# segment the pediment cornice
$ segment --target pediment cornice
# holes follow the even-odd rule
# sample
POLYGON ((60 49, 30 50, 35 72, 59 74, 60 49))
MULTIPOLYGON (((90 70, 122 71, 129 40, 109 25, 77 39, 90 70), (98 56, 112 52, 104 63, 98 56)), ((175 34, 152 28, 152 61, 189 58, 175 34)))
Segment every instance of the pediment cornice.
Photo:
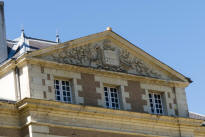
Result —
POLYGON ((28 56, 36 58, 40 58, 51 61, 55 61, 59 63, 63 63, 67 64, 94 68, 97 69, 105 69, 103 70, 122 72, 126 73, 131 74, 160 79, 186 82, 190 81, 184 76, 158 60, 131 43, 117 34, 112 31, 103 31, 105 32, 98 33, 77 39, 43 49, 33 52, 28 56))

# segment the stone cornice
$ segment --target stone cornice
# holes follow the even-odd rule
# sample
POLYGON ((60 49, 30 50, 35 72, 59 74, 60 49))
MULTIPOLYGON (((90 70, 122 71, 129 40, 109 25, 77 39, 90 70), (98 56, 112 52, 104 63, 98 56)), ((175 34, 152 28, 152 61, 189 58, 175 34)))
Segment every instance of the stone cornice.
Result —
POLYGON ((18 113, 16 107, 15 108, 15 103, 10 103, 5 101, 1 101, 3 102, 0 102, 0 111, 1 109, 0 114, 11 114, 16 115, 18 113))
POLYGON ((127 136, 125 135, 133 135, 143 137, 163 137, 161 136, 151 135, 139 133, 126 132, 120 131, 109 130, 103 129, 92 128, 84 127, 79 127, 67 126, 56 124, 51 124, 40 122, 33 121, 26 125, 26 126, 30 125, 45 126, 53 127, 62 128, 69 128, 83 130, 88 131, 92 131, 90 132, 95 131, 109 133, 114 133, 123 135, 127 136))
POLYGON ((171 131, 173 136, 178 136, 184 133, 191 133, 199 135, 200 134, 203 136, 205 133, 205 127, 200 126, 204 120, 199 120, 187 118, 155 115, 144 113, 140 113, 125 111, 108 109, 104 108, 87 106, 70 104, 63 103, 54 101, 26 98, 16 104, 19 112, 23 111, 22 114, 28 112, 27 118, 27 122, 21 126, 35 125, 33 124, 52 127, 77 129, 91 131, 108 132, 129 135, 134 135, 152 137, 163 137, 170 136, 169 132, 171 131))
POLYGON ((116 33, 112 31, 106 31, 102 32, 90 35, 76 39, 69 41, 43 49, 35 51, 30 54, 30 56, 38 56, 44 54, 48 54, 53 52, 56 50, 60 50, 66 48, 72 48, 77 46, 81 46, 84 44, 101 39, 106 38, 104 37, 108 38, 108 37, 113 39, 113 40, 121 45, 123 45, 123 47, 127 49, 131 52, 135 54, 136 56, 140 56, 145 60, 146 60, 152 64, 153 65, 161 69, 161 71, 167 72, 167 74, 176 76, 177 77, 184 81, 188 81, 186 77, 180 73, 176 71, 175 70, 164 63, 163 63, 149 54, 144 51, 137 46, 131 43, 127 40, 116 33))
POLYGON ((5 74, 10 71, 10 70, 15 68, 15 61, 14 60, 10 60, 1 66, 0 67, 0 76, 5 74))
POLYGON ((26 61, 25 55, 26 56, 28 55, 26 54, 25 54, 20 57, 16 59, 11 59, 6 62, 0 66, 0 77, 16 67, 16 66, 20 66, 18 67, 25 65, 26 61))
MULTIPOLYGON (((28 58, 22 59, 27 62, 25 63, 31 64, 35 64, 40 65, 46 67, 57 69, 67 70, 81 73, 88 73, 93 74, 100 75, 108 77, 121 78, 121 79, 139 81, 145 83, 155 84, 160 85, 172 87, 186 87, 190 84, 188 82, 174 81, 163 80, 154 78, 147 77, 134 75, 130 74, 123 73, 111 71, 108 71, 100 69, 95 69, 88 67, 84 67, 73 65, 59 63, 51 61, 49 61, 37 58, 32 58, 26 57, 28 58)), ((22 61, 21 64, 24 64, 22 61)))
POLYGON ((26 57, 26 55, 16 60, 11 60, 2 66, 0 68, 0 76, 5 74, 16 67, 16 66, 21 67, 27 64, 34 64, 41 65, 47 67, 56 69, 69 70, 76 72, 90 73, 99 75, 103 75, 103 76, 119 78, 129 80, 133 80, 142 82, 147 83, 160 85, 174 87, 187 87, 189 84, 189 82, 173 81, 168 81, 154 78, 139 76, 117 72, 102 70, 95 69, 87 67, 88 68, 84 67, 72 65, 59 63, 54 62, 32 57, 26 57))
POLYGON ((1 101, 0 104, 0 127, 9 128, 16 128, 14 129, 18 128, 18 129, 20 128, 20 124, 18 123, 20 123, 18 110, 17 109, 15 103, 10 103, 5 101, 1 101))
POLYGON ((116 110, 104 108, 88 106, 72 104, 69 104, 55 101, 36 99, 30 98, 26 98, 16 103, 16 106, 18 110, 19 111, 23 110, 28 109, 31 111, 54 113, 56 115, 62 115, 62 116, 69 113, 77 114, 81 116, 92 118, 99 118, 103 117, 105 119, 110 120, 114 120, 119 121, 125 124, 126 123, 133 123, 141 121, 155 123, 155 122, 165 124, 177 125, 179 124, 182 126, 201 127, 203 120, 191 119, 192 118, 174 117, 168 116, 156 115, 144 113, 132 112, 120 110, 116 110))
POLYGON ((205 133, 205 127, 201 126, 204 120, 199 120, 187 118, 156 115, 144 113, 131 112, 127 111, 115 110, 104 108, 71 104, 68 104, 55 101, 36 99, 26 98, 14 104, 11 104, 7 102, 0 102, 0 111, 1 127, 13 128, 17 129, 21 129, 30 125, 36 125, 61 128, 76 129, 90 131, 94 131, 115 133, 129 135, 134 135, 152 137, 160 137, 171 136, 168 132, 172 132, 172 135, 178 136, 180 134, 179 132, 187 133, 187 132, 203 136, 205 133), (7 108, 8 112, 4 112, 7 108))
POLYGON ((112 32, 109 33, 109 35, 120 42, 125 45, 129 45, 127 47, 129 48, 136 53, 141 54, 139 55, 143 56, 144 59, 149 60, 149 62, 153 62, 151 63, 161 67, 162 68, 168 72, 169 72, 174 75, 184 80, 185 81, 187 81, 185 77, 186 76, 184 76, 180 73, 175 70, 159 60, 152 56, 148 53, 143 50, 137 46, 136 46, 127 40, 116 33, 112 31, 112 32))
MULTIPOLYGON (((147 53, 145 52, 141 49, 135 46, 131 43, 117 34, 111 31, 106 31, 102 32, 91 35, 77 39, 73 40, 63 43, 56 45, 43 49, 38 50, 28 54, 25 54, 15 60, 11 61, 8 61, 8 63, 0 67, 0 75, 6 73, 4 72, 10 70, 10 67, 9 69, 5 68, 12 65, 14 69, 16 63, 18 63, 18 67, 21 63, 22 65, 22 59, 27 56, 33 58, 36 56, 50 54, 56 51, 57 50, 63 50, 67 48, 72 48, 85 45, 86 43, 93 42, 99 40, 101 40, 107 38, 111 39, 117 43, 125 49, 129 50, 133 55, 138 56, 142 59, 145 60, 151 64, 156 67, 161 71, 166 73, 168 75, 177 77, 183 81, 183 84, 179 84, 179 82, 178 81, 174 82, 176 84, 171 84, 171 86, 179 85, 184 85, 180 87, 185 87, 189 85, 189 81, 181 74, 177 72, 165 64, 161 62, 147 53)), ((163 80, 166 82, 164 83, 170 83, 170 81, 163 80)), ((139 77, 141 76, 136 76, 139 77)))

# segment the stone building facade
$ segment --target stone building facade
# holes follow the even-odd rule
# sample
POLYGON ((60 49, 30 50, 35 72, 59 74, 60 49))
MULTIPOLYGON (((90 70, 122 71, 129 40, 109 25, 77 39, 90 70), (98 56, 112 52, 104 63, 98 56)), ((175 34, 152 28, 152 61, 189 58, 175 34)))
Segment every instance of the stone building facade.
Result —
MULTIPOLYGON (((8 58, 0 63, 0 87, 1 91, 0 96, 0 136, 5 137, 103 137, 107 136, 112 137, 205 137, 205 128, 203 125, 204 120, 189 118, 185 89, 190 84, 191 80, 150 55, 117 34, 109 28, 102 32, 62 43, 50 41, 28 37, 22 32, 21 36, 14 40, 1 39, 6 45, 2 44, 1 47, 7 47, 7 54, 1 54, 2 58, 8 58)), ((1 3, 1 8, 3 8, 3 3, 1 3)))

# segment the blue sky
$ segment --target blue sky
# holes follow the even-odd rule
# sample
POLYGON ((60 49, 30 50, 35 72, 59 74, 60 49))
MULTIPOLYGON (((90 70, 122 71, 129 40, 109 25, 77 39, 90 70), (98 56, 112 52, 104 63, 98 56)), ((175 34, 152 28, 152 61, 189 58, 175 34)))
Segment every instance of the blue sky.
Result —
POLYGON ((90 0, 13 0, 4 0, 5 4, 5 12, 7 32, 7 39, 13 39, 21 35, 20 34, 21 27, 23 24, 26 35, 33 37, 51 40, 55 40, 55 36, 56 30, 58 30, 62 41, 66 41, 94 33, 104 31, 107 26, 111 26, 114 31, 158 59, 186 76, 191 78, 194 82, 186 89, 189 109, 190 111, 205 114, 205 73, 205 53, 205 1, 203 0, 131 0, 104 0, 102 1, 90 0))

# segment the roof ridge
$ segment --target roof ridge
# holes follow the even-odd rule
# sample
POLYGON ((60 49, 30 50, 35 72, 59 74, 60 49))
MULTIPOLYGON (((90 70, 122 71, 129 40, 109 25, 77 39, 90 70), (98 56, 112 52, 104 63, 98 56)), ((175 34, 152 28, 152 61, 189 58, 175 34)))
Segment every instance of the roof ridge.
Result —
POLYGON ((15 42, 17 41, 7 39, 6 41, 11 42, 17 43, 15 42))
POLYGON ((25 36, 25 38, 30 39, 43 41, 48 42, 57 43, 57 42, 49 40, 41 39, 42 38, 37 38, 25 36))
POLYGON ((189 113, 195 114, 200 116, 205 117, 205 115, 203 114, 201 114, 194 112, 189 111, 189 113))

